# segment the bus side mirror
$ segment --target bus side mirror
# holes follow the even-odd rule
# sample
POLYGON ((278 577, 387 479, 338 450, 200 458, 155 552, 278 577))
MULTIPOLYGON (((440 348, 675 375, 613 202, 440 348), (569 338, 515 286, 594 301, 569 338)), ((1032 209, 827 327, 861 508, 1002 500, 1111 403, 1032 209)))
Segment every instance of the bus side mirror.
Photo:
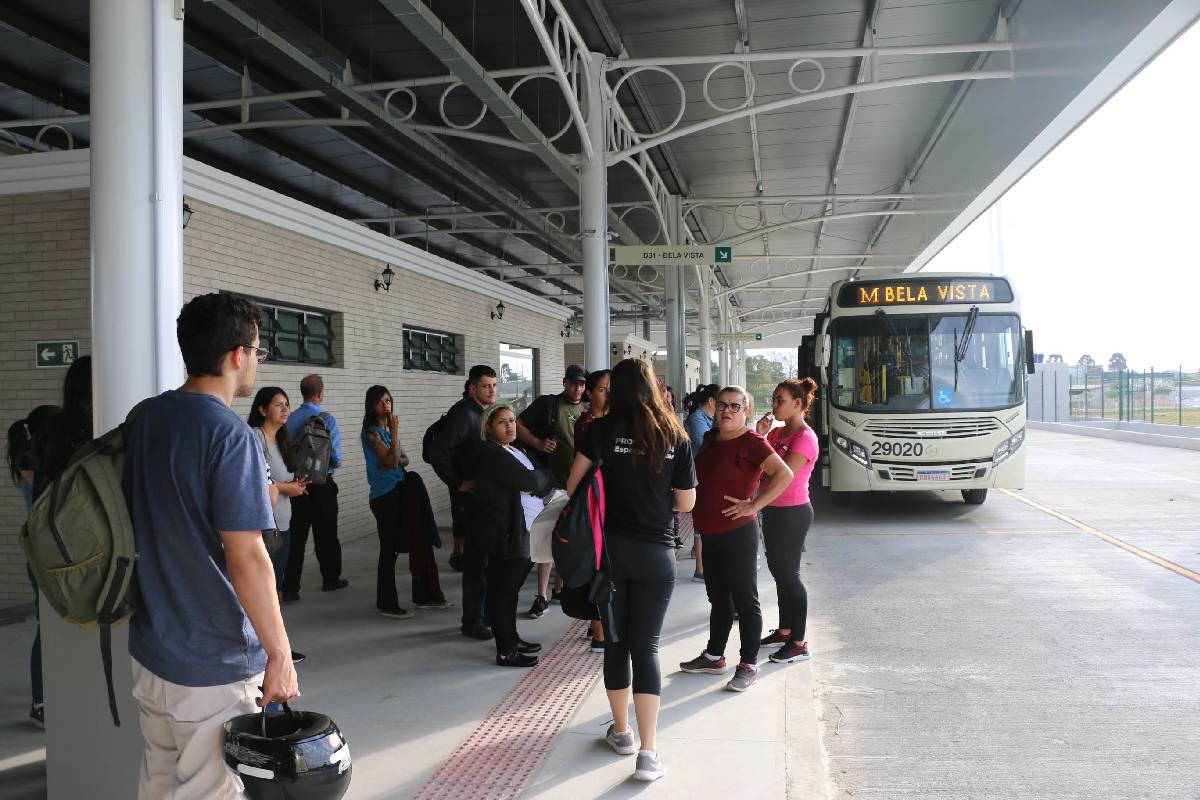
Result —
POLYGON ((1035 358, 1033 332, 1027 329, 1024 333, 1025 335, 1025 355, 1027 374, 1035 374, 1035 358))
POLYGON ((831 348, 831 337, 827 334, 819 334, 815 337, 814 358, 816 366, 820 368, 828 368, 830 362, 831 348))

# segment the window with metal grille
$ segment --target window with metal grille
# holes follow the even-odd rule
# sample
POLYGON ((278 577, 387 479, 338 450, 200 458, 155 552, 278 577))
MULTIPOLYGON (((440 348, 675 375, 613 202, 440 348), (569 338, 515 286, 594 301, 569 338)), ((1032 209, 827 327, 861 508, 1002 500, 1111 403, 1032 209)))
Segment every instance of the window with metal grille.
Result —
POLYGON ((452 374, 462 374, 461 362, 462 342, 461 335, 415 328, 404 326, 403 331, 404 359, 404 368, 410 370, 430 371, 452 374))
POLYGON ((334 352, 333 313, 326 311, 289 307, 255 298, 248 298, 259 305, 262 310, 260 333, 261 346, 269 350, 271 362, 310 364, 328 366, 334 364, 334 352))

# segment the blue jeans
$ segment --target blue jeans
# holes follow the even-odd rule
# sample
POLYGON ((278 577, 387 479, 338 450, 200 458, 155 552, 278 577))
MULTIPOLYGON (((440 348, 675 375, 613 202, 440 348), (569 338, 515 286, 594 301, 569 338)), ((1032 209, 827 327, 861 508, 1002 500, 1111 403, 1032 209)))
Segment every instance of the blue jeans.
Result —
POLYGON ((290 530, 280 531, 281 541, 281 545, 274 553, 270 554, 271 561, 274 569, 276 587, 277 591, 281 588, 285 569, 288 562, 291 540, 290 530))

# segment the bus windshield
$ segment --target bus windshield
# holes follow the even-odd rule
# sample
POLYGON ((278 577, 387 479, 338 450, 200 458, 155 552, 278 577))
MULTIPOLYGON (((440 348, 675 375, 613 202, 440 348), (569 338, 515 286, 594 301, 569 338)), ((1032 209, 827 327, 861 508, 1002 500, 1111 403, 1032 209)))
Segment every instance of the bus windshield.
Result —
POLYGON ((1020 370, 1020 324, 1017 315, 1005 314, 962 313, 901 316, 878 313, 872 316, 843 317, 835 321, 831 331, 834 349, 831 379, 834 405, 854 411, 889 412, 988 410, 1013 407, 1023 402, 1023 375, 1020 370))

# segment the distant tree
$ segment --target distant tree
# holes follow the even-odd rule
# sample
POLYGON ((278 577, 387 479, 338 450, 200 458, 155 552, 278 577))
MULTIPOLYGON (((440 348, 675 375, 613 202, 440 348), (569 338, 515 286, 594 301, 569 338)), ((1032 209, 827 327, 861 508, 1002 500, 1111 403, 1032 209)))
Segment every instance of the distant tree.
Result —
POLYGON ((1064 357, 1060 354, 1054 353, 1049 355, 1045 358, 1046 363, 1064 363, 1064 357))
POLYGON ((1095 366, 1095 361, 1093 357, 1087 354, 1082 355, 1078 361, 1078 366, 1086 367, 1090 367, 1095 366))
POLYGON ((1122 353, 1113 353, 1108 360, 1108 370, 1113 371, 1120 371, 1128 369, 1126 359, 1122 353))

